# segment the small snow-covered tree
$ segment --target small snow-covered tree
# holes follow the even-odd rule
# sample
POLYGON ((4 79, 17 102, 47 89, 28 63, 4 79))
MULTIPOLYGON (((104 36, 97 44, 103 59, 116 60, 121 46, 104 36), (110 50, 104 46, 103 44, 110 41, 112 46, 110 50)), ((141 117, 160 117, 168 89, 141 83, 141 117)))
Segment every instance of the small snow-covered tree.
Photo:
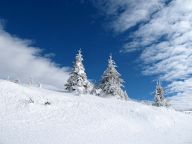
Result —
POLYGON ((81 52, 81 50, 79 50, 77 55, 76 56, 75 63, 74 63, 72 71, 68 80, 66 84, 65 85, 65 89, 70 92, 76 92, 80 94, 83 93, 87 93, 91 92, 93 86, 92 85, 88 80, 86 75, 83 63, 82 64, 83 58, 81 52))
POLYGON ((107 95, 116 96, 118 98, 127 100, 128 96, 126 92, 122 90, 123 85, 122 84, 124 81, 119 77, 121 76, 116 69, 117 66, 116 65, 112 58, 111 54, 108 60, 108 64, 107 68, 104 72, 102 78, 102 79, 99 85, 99 88, 102 90, 103 94, 107 95))
POLYGON ((161 82, 159 81, 157 81, 156 89, 155 93, 154 104, 156 106, 168 106, 164 96, 164 91, 162 85, 161 87, 161 82))

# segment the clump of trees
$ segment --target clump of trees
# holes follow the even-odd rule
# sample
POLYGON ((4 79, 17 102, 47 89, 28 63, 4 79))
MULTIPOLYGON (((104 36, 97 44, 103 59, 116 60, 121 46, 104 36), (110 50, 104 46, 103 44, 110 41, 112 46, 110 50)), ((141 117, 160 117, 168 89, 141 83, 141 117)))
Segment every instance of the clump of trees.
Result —
MULTIPOLYGON (((127 100, 128 98, 127 92, 123 89, 123 84, 124 82, 122 78, 121 79, 121 75, 117 70, 117 66, 111 55, 109 56, 107 68, 106 69, 101 77, 101 79, 97 85, 92 84, 88 79, 85 70, 83 63, 83 58, 81 50, 80 49, 76 55, 72 70, 70 74, 70 76, 65 85, 65 89, 69 92, 73 92, 79 95, 82 94, 95 94, 99 96, 104 97, 112 96, 118 98, 118 99, 127 100)), ((154 101, 153 105, 156 106, 168 106, 168 104, 164 96, 164 90, 162 86, 160 81, 158 81, 156 87, 154 101)))
POLYGON ((108 65, 105 71, 104 72, 100 82, 97 86, 94 86, 87 78, 87 77, 83 63, 83 57, 81 51, 82 50, 79 50, 75 58, 75 60, 72 71, 71 70, 70 76, 65 85, 65 89, 69 92, 74 92, 80 94, 84 94, 89 93, 94 94, 92 93, 102 96, 113 96, 118 98, 121 99, 127 100, 128 98, 127 92, 123 90, 123 83, 124 81, 120 78, 121 76, 119 72, 117 71, 116 67, 117 67, 111 55, 110 56, 108 60, 108 65))

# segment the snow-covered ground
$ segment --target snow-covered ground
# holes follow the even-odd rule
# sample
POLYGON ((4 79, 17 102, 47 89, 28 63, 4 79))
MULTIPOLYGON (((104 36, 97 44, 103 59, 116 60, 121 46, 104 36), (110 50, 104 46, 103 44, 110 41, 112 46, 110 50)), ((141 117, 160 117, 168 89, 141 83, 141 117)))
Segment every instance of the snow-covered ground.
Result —
POLYGON ((85 95, 77 96, 69 93, 52 91, 41 88, 30 87, 28 86, 22 86, 11 82, 0 80, 0 144, 192 144, 192 116, 190 113, 178 112, 172 109, 159 108, 131 101, 123 101, 112 98, 102 98, 90 95, 85 95), (52 105, 44 105, 48 100, 52 105))

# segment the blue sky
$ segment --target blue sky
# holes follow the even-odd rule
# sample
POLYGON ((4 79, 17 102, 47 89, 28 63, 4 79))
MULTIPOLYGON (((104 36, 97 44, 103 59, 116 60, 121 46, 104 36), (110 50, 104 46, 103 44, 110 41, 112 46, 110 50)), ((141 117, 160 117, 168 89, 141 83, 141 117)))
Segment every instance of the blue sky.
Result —
MULTIPOLYGON (((150 93, 154 91, 155 85, 155 80, 159 78, 166 82, 163 84, 173 84, 171 85, 165 85, 167 88, 172 89, 175 93, 173 85, 178 82, 184 82, 190 78, 175 81, 178 77, 168 80, 166 78, 169 74, 169 70, 165 72, 160 69, 159 71, 158 63, 155 56, 150 47, 152 45, 157 48, 156 52, 161 52, 158 48, 160 42, 169 41, 169 37, 162 39, 165 36, 170 35, 162 32, 167 30, 165 28, 160 32, 149 29, 153 26, 153 21, 161 19, 164 11, 175 8, 179 3, 171 3, 171 1, 163 1, 155 0, 147 5, 143 2, 136 4, 136 2, 129 0, 123 2, 119 0, 99 1, 79 1, 81 0, 46 1, 46 3, 42 1, 30 0, 27 1, 21 0, 19 1, 2 1, 0 7, 0 18, 4 27, 4 31, 13 37, 17 37, 21 39, 27 39, 32 41, 32 46, 37 47, 43 50, 40 54, 41 56, 48 57, 55 63, 60 65, 60 67, 68 67, 72 66, 72 62, 76 53, 79 48, 83 50, 85 68, 89 79, 96 81, 98 81, 106 67, 109 54, 112 53, 122 77, 125 81, 125 88, 131 98, 138 99, 152 99, 153 97, 150 93)), ((189 73, 182 75, 184 77, 190 75, 189 73)), ((164 62, 165 59, 158 60, 164 62)), ((176 15, 178 18, 180 15, 176 15)))

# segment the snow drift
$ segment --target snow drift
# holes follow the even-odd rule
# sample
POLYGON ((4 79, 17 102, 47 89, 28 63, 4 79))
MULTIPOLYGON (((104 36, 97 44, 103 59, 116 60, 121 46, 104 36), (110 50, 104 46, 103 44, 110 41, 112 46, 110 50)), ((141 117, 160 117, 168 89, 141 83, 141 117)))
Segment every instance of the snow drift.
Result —
POLYGON ((103 98, 91 95, 84 95, 78 96, 64 92, 59 92, 33 87, 19 85, 11 82, 0 80, 0 144, 177 144, 192 143, 192 115, 176 111, 172 109, 160 108, 131 101, 124 101, 111 98, 103 98), (48 101, 51 105, 47 104, 48 101))

